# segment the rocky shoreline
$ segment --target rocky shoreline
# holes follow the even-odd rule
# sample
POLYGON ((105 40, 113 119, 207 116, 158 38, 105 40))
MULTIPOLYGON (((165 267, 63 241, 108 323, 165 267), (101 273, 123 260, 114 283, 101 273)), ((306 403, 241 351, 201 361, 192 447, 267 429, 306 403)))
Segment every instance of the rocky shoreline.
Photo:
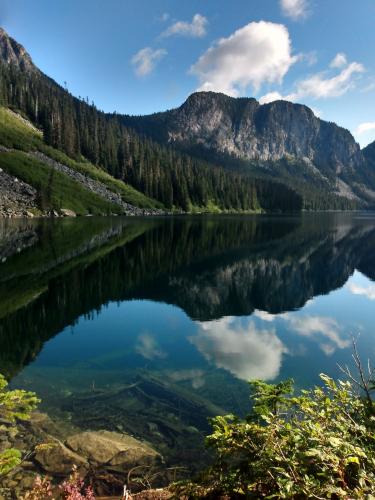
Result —
POLYGON ((31 210, 38 210, 37 201, 37 191, 30 185, 6 173, 0 168, 0 217, 33 217, 34 215, 31 210))
MULTIPOLYGON (((96 497, 117 495, 119 499, 125 488, 135 494, 147 488, 161 488, 173 481, 175 472, 165 467, 163 457, 147 442, 134 438, 128 434, 103 430, 97 431, 82 431, 64 422, 55 422, 47 414, 35 412, 30 421, 22 423, 16 436, 8 423, 1 422, 5 429, 0 435, 0 451, 13 447, 20 449, 26 458, 22 464, 0 480, 0 500, 16 500, 33 488, 36 476, 48 477, 55 486, 67 478, 75 467, 82 479, 94 489, 96 497)), ((150 498, 167 498, 165 490, 161 497, 153 496, 150 498)), ((134 498, 148 498, 143 495, 139 496, 134 495, 134 498)))

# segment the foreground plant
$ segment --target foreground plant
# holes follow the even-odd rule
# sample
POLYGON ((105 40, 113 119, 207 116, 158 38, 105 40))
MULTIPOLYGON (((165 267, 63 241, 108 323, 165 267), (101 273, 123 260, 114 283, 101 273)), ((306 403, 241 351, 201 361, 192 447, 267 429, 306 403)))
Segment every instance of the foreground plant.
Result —
POLYGON ((27 492, 22 498, 22 500, 50 500, 53 494, 52 489, 51 483, 49 479, 45 477, 44 478, 37 476, 34 483, 33 489, 27 492))
POLYGON ((86 487, 84 481, 79 474, 76 467, 74 467, 72 472, 68 479, 67 479, 57 487, 53 487, 49 479, 45 477, 43 478, 39 476, 36 477, 33 488, 22 497, 22 500, 49 500, 53 499, 66 500, 96 500, 91 486, 86 487))
POLYGON ((62 483, 59 487, 61 494, 61 498, 65 500, 95 500, 94 492, 91 486, 85 487, 84 480, 80 477, 76 467, 74 467, 72 473, 68 479, 62 483))
POLYGON ((292 395, 293 384, 290 380, 273 386, 260 381, 251 382, 254 405, 251 414, 242 420, 233 415, 216 417, 212 420, 213 432, 207 439, 207 444, 214 449, 216 457, 214 464, 205 474, 199 485, 190 484, 184 491, 191 497, 209 496, 217 498, 224 494, 230 497, 289 499, 319 499, 364 498, 375 491, 375 456, 374 425, 375 421, 372 403, 362 399, 354 390, 351 382, 335 381, 324 375, 320 375, 324 386, 303 392, 297 398, 292 395))
MULTIPOLYGON (((0 433, 5 432, 14 436, 18 433, 17 424, 18 420, 28 420, 32 412, 37 406, 40 401, 34 393, 22 390, 8 390, 8 385, 6 380, 0 373, 0 433)), ((0 452, 0 478, 8 473, 22 462, 23 458, 20 450, 13 448, 8 449, 0 452)))

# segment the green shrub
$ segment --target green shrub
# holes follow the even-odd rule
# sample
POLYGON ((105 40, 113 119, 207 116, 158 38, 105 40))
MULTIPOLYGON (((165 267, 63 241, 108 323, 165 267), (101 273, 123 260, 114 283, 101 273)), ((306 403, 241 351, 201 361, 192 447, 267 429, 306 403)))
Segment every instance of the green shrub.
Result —
POLYGON ((288 381, 273 386, 260 381, 251 382, 254 404, 251 413, 243 420, 233 415, 215 417, 212 421, 213 431, 206 442, 215 452, 215 463, 202 477, 199 485, 190 485, 185 491, 191 497, 208 497, 217 498, 226 494, 230 498, 315 499, 361 499, 375 492, 374 418, 372 405, 355 393, 351 382, 335 381, 324 375, 320 375, 324 385, 302 393, 294 398, 292 394, 293 383, 288 381))
MULTIPOLYGON (((21 390, 13 390, 11 391, 7 389, 7 383, 4 377, 0 374, 0 432, 9 431, 14 435, 17 433, 17 421, 29 419, 32 412, 40 401, 34 393, 21 390)), ((20 451, 14 448, 10 448, 0 452, 0 478, 21 463, 22 459, 22 455, 20 451)))

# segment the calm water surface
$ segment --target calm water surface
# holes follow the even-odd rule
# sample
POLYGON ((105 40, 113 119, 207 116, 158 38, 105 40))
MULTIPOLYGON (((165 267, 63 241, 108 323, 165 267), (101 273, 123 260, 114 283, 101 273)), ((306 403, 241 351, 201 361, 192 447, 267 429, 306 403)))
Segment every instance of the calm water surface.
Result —
POLYGON ((91 218, 49 221, 0 221, 0 369, 11 381, 11 386, 36 390, 43 400, 41 409, 79 429, 108 429, 127 432, 150 441, 173 461, 192 462, 208 429, 207 416, 235 411, 244 414, 249 406, 247 380, 257 378, 273 381, 293 377, 298 387, 308 387, 319 382, 319 372, 338 376, 338 364, 351 364, 351 335, 359 335, 359 348, 364 359, 375 360, 375 216, 370 214, 317 214, 292 217, 251 217, 163 218, 91 218))

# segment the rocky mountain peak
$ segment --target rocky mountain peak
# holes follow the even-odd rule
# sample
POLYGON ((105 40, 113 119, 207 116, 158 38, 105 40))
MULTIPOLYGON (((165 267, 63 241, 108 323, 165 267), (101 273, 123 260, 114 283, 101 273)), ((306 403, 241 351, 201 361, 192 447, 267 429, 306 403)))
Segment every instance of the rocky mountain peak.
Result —
POLYGON ((207 91, 198 91, 190 95, 182 105, 176 110, 176 113, 180 112, 194 114, 217 111, 229 114, 233 120, 239 120, 243 114, 259 107, 260 105, 258 101, 254 98, 243 97, 241 98, 235 98, 222 93, 207 91))
MULTIPOLYGON (((277 161, 289 155, 299 159, 306 159, 334 173, 347 168, 354 168, 361 163, 360 149, 350 132, 332 123, 326 122, 316 117, 311 109, 304 105, 280 100, 261 105, 256 99, 244 97, 234 98, 221 93, 209 92, 194 92, 179 108, 155 115, 148 124, 163 130, 164 136, 170 143, 187 147, 198 147, 245 160, 277 161)), ((140 117, 138 121, 147 120, 147 117, 140 117)))
POLYGON ((36 67, 34 65, 30 56, 22 45, 17 42, 12 38, 8 34, 4 29, 0 27, 0 61, 17 66, 20 69, 28 71, 36 71, 36 67))
POLYGON ((215 92, 195 92, 189 96, 180 107, 167 111, 146 116, 124 117, 124 122, 144 135, 148 135, 158 142, 171 144, 175 148, 232 169, 237 169, 258 175, 285 180, 289 185, 313 186, 319 191, 326 190, 350 199, 375 197, 375 192, 370 194, 366 184, 365 161, 364 156, 354 138, 348 130, 330 122, 321 119, 307 106, 282 100, 261 104, 255 98, 243 97, 238 98, 215 92))

